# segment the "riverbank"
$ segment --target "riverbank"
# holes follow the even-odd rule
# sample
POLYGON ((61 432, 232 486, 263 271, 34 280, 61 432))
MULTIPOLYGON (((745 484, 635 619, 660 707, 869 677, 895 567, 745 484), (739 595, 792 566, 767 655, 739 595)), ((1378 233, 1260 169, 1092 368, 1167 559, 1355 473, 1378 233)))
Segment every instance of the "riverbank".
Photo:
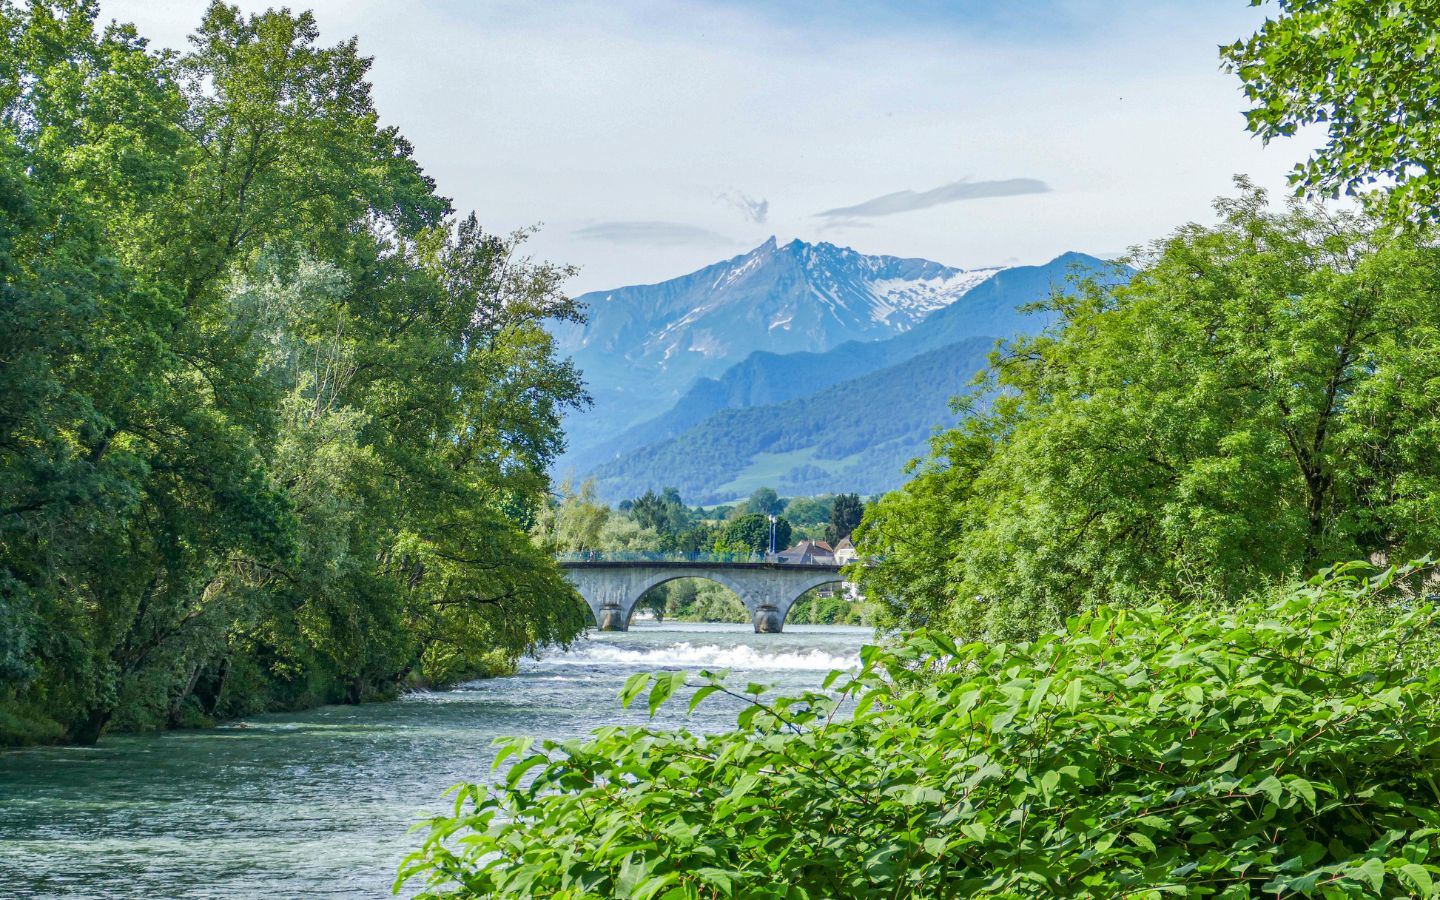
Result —
MULTIPOLYGON (((518 661, 503 653, 496 652, 481 658, 466 671, 438 684, 428 679, 420 672, 412 670, 402 682, 361 690, 353 703, 346 700, 344 691, 333 685, 330 692, 308 692, 288 699, 285 703, 227 714, 208 713, 192 705, 182 706, 171 716, 141 720, 122 718, 107 728, 100 740, 125 735, 131 736, 218 727, 256 715, 301 713, 330 705, 345 706, 392 702, 409 692, 446 690, 467 682, 512 675, 519 671, 518 661)), ((39 710, 20 705, 0 703, 0 753, 28 748, 75 744, 62 725, 39 710)))

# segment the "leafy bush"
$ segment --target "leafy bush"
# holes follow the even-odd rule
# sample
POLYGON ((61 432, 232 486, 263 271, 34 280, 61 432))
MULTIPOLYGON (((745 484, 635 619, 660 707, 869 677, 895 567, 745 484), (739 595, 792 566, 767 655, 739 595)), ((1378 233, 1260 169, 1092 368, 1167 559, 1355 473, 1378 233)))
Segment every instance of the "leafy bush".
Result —
MULTIPOLYGON (((886 897, 1433 896, 1440 855, 1440 672, 1433 667, 1437 611, 1413 599, 1429 568, 1378 573, 1352 564, 1272 598, 1226 610, 1098 609, 1031 643, 954 645, 943 637, 918 632, 894 649, 866 648, 859 673, 831 675, 826 692, 760 702, 758 685, 732 732, 710 735, 611 726, 583 742, 504 742, 495 764, 514 760, 499 787, 462 786, 453 817, 434 819, 427 841, 402 867, 400 881, 420 879, 433 897, 886 897)), ((627 703, 648 689, 652 713, 686 682, 683 672, 636 676, 622 694, 627 703)), ((690 701, 731 688, 709 675, 690 701)))
POLYGON ((1184 601, 1238 600, 1256 589, 1348 559, 1407 560, 1440 547, 1440 346, 1440 247, 1432 238, 1363 216, 1299 204, 1277 210, 1265 193, 1240 179, 1238 196, 1217 201, 1214 227, 1186 226, 1134 256, 1140 270, 1125 284, 1090 282, 1040 305, 1056 324, 1044 334, 1006 344, 957 410, 964 420, 932 441, 932 453, 903 488, 870 505, 855 544, 874 565, 855 568, 859 586, 888 629, 929 628, 974 638, 1030 639, 1099 604, 1141 605, 1158 594, 1184 601))
POLYGON ((730 589, 715 582, 696 578, 684 578, 671 581, 652 589, 664 598, 664 615, 678 621, 721 622, 748 622, 752 620, 751 614, 739 597, 730 589))
POLYGON ((31 707, 0 701, 0 746, 5 748, 57 743, 63 738, 63 727, 45 715, 43 711, 31 707))
POLYGON ((843 590, 830 590, 826 596, 820 596, 820 590, 836 586, 829 585, 824 588, 808 591, 795 601, 787 614, 786 621, 792 624, 860 625, 865 624, 865 605, 861 601, 851 602, 843 590))

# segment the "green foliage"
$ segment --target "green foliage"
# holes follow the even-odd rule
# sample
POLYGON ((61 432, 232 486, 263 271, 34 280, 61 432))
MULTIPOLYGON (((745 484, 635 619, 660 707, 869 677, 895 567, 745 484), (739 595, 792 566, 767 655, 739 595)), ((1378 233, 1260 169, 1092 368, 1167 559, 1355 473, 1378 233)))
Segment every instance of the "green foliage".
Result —
POLYGON ((719 537, 722 529, 718 524, 700 522, 678 534, 661 536, 661 544, 662 550, 679 553, 697 553, 709 551, 719 537))
POLYGON ((568 480, 560 485, 557 496, 540 510, 532 534, 545 547, 555 553, 572 553, 603 549, 629 549, 605 546, 604 530, 611 517, 611 510, 597 498, 594 480, 584 481, 577 492, 568 480))
POLYGON ((1362 193, 1385 187, 1384 201, 1398 218, 1431 223, 1440 217, 1440 182, 1433 165, 1440 148, 1440 129, 1436 128, 1434 110, 1440 99, 1440 83, 1432 76, 1440 39, 1440 12, 1426 0, 1279 0, 1280 14, 1269 18, 1253 36, 1220 49, 1228 69, 1237 74, 1253 107, 1246 112, 1247 127, 1266 141, 1295 134, 1303 127, 1320 125, 1327 131, 1326 145, 1294 169, 1290 179, 1302 189, 1325 196, 1362 193))
POLYGON ((857 494, 839 494, 834 499, 826 531, 826 540, 833 546, 850 535, 863 519, 864 505, 857 494))
MULTIPOLYGON (((762 701, 755 685, 741 692, 702 672, 690 708, 719 691, 747 701, 733 731, 708 736, 638 727, 599 729, 589 741, 502 740, 495 765, 508 767, 500 786, 461 786, 453 815, 434 819, 425 845, 402 866, 400 881, 426 885, 425 897, 702 898, 892 897, 1433 896, 1440 871, 1440 668, 1436 668, 1436 610, 1412 599, 1432 569, 1375 575, 1354 565, 1273 598, 1222 610, 1184 611, 1184 606, 1096 610, 1031 643, 954 643, 923 631, 892 650, 866 648, 859 673, 831 675, 827 692, 762 701)), ((651 712, 683 692, 683 672, 634 676, 621 693, 625 703, 644 698, 651 712)))
POLYGON ((1440 252, 1424 241, 1360 217, 1295 204, 1273 212, 1262 192, 1247 188, 1240 197, 1218 203, 1222 221, 1212 229, 1189 225, 1155 246, 1127 285, 1098 285, 1051 301, 1061 323, 1043 335, 1002 348, 980 386, 962 404, 967 423, 939 436, 911 484, 873 504, 858 534, 860 552, 876 562, 854 573, 887 628, 928 626, 966 636, 1030 635, 1096 603, 1138 603, 1156 590, 1194 602, 1237 599, 1258 583, 1275 582, 1343 559, 1410 559, 1440 545, 1440 459, 1433 452, 1440 399, 1440 252))
POLYGON ((681 578, 670 581, 651 590, 641 602, 645 604, 648 599, 655 605, 660 605, 661 615, 680 621, 715 622, 751 622, 751 615, 738 596, 731 590, 713 581, 695 578, 681 578))
POLYGON ((809 590, 794 602, 787 614, 786 621, 793 624, 858 625, 868 624, 865 604, 861 601, 852 602, 838 585, 832 584, 809 590))
POLYGON ((569 641, 583 626, 583 606, 527 531, 547 491, 545 468, 561 448, 560 415, 584 400, 576 371, 556 358, 544 321, 581 316, 559 287, 570 271, 519 256, 523 235, 491 236, 472 217, 455 220, 397 131, 380 127, 355 42, 321 47, 313 17, 272 10, 249 17, 222 3, 211 3, 186 55, 152 52, 128 25, 95 31, 93 2, 0 3, 0 384, 0 744, 39 733, 14 722, 58 722, 69 740, 94 742, 106 727, 151 728, 197 723, 242 712, 386 695, 416 672, 436 684, 545 644, 569 641))
POLYGON ((756 489, 745 502, 744 506, 746 513, 764 515, 778 515, 785 511, 787 504, 772 487, 762 487, 756 489))
POLYGON ((650 529, 644 528, 631 517, 619 515, 611 515, 606 521, 600 532, 597 545, 598 549, 604 551, 638 552, 659 553, 662 549, 662 536, 650 529))
POLYGON ((692 525, 692 516, 675 488, 666 488, 658 495, 652 490, 648 490, 641 496, 630 502, 626 513, 642 527, 650 529, 661 535, 674 536, 686 531, 692 525))
POLYGON ((824 525, 829 522, 835 495, 825 494, 811 497, 799 497, 791 498, 784 509, 786 517, 793 525, 802 526, 824 525))
MULTIPOLYGON (((755 513, 743 515, 727 523, 716 542, 715 552, 756 553, 768 552, 771 542, 771 523, 766 515, 755 513)), ((792 534, 791 526, 784 517, 778 517, 774 524, 774 540, 777 551, 788 547, 792 534)))

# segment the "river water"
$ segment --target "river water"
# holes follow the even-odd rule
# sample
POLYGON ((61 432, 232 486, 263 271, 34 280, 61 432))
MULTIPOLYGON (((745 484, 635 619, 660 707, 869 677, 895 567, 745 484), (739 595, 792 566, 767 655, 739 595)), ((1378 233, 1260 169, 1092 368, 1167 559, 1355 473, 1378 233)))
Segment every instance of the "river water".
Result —
MULTIPOLYGON (((0 896, 90 898, 387 897, 398 863, 423 837, 407 830, 423 817, 447 811, 443 791, 461 781, 488 781, 495 736, 573 737, 605 724, 646 722, 643 699, 625 712, 615 696, 629 674, 660 669, 730 669, 734 682, 761 681, 783 691, 818 687, 828 670, 853 667, 872 632, 864 628, 788 625, 782 634, 755 635, 750 625, 636 624, 627 633, 592 633, 569 651, 524 662, 517 676, 474 682, 452 691, 410 694, 395 702, 324 708, 300 714, 266 715, 214 729, 147 736, 110 736, 93 748, 48 748, 0 754, 0 896)), ((733 723, 739 702, 712 695, 692 717, 684 714, 688 689, 657 718, 661 724, 715 731, 733 723)))

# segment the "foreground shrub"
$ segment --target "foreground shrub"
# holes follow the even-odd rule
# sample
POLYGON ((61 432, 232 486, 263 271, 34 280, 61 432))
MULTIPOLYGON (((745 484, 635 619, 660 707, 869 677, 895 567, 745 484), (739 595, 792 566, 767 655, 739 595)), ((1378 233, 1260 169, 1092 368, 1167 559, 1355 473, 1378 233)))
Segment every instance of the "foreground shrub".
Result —
MULTIPOLYGON (((714 735, 619 727, 600 730, 587 742, 546 743, 533 755, 528 740, 505 743, 496 764, 515 759, 500 787, 460 787, 454 816, 434 820, 426 844, 402 867, 401 883, 418 878, 433 897, 695 898, 1177 896, 1433 896, 1440 855, 1440 674, 1432 664, 1438 614, 1430 604, 1408 600, 1429 572, 1415 567, 1379 574, 1350 565, 1282 595, 1223 612, 1095 611, 1032 643, 955 646, 943 637, 917 633, 895 649, 866 648, 859 673, 831 675, 830 692, 750 704, 732 732, 714 735)), ((682 672, 633 678, 624 693, 627 703, 648 688, 652 713, 685 682, 682 672)), ((707 675, 690 705, 726 686, 707 675)))

